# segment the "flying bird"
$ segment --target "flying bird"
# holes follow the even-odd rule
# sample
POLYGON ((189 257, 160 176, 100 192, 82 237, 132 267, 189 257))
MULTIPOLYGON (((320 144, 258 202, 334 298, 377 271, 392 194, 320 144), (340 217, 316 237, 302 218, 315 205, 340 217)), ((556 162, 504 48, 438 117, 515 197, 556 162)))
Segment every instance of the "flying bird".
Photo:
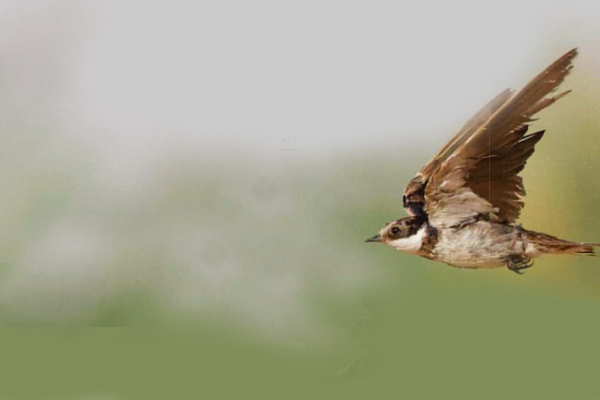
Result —
POLYGON ((545 254, 576 254, 593 255, 596 243, 582 243, 559 239, 550 235, 525 229, 516 223, 524 204, 525 191, 522 178, 519 174, 534 151, 534 147, 544 135, 544 131, 528 133, 534 115, 571 91, 567 91, 551 96, 572 69, 572 61, 578 53, 576 48, 562 56, 516 93, 508 89, 500 93, 471 118, 414 177, 405 188, 402 204, 410 216, 387 223, 377 234, 365 241, 384 243, 407 253, 446 263, 454 267, 475 269, 507 266, 509 270, 519 273, 533 265, 532 259, 545 254))

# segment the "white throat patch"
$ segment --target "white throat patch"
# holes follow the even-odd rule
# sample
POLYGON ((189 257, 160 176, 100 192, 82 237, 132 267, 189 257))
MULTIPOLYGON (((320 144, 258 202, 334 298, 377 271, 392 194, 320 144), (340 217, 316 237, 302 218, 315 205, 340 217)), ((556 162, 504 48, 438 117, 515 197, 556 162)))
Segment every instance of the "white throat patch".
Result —
POLYGON ((426 227, 424 226, 418 230, 415 234, 406 238, 397 239, 388 243, 387 244, 399 250, 410 254, 414 254, 418 253, 422 249, 423 241, 426 235, 426 227))

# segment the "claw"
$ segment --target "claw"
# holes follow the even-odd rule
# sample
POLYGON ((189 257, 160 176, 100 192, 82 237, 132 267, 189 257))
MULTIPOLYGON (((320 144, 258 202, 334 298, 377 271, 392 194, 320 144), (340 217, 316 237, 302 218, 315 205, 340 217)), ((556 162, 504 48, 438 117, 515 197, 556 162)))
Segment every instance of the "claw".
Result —
POLYGON ((508 257, 506 261, 508 269, 520 275, 523 274, 522 270, 527 269, 533 266, 534 262, 530 259, 520 255, 515 255, 508 257))

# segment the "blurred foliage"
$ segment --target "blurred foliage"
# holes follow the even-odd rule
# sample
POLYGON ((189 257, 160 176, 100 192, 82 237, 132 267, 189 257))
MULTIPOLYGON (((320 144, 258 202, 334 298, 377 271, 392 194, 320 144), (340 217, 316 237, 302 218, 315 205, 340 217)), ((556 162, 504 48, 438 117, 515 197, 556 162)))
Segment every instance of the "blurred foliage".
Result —
MULTIPOLYGON (((387 222, 405 215, 401 205, 402 188, 437 148, 418 148, 419 135, 382 150, 270 152, 265 160, 255 156, 193 148, 160 148, 156 157, 145 159, 146 147, 107 144, 119 136, 98 126, 85 134, 99 139, 84 143, 66 133, 51 93, 23 93, 17 82, 30 78, 27 71, 2 87, 12 89, 2 99, 0 165, 0 325, 6 327, 49 327, 52 342, 119 344, 145 344, 141 347, 116 346, 70 358, 76 367, 83 358, 103 360, 113 367, 119 351, 134 353, 148 368, 156 366, 161 371, 145 375, 127 364, 133 379, 152 391, 154 379, 175 374, 169 368, 176 363, 163 344, 181 344, 175 354, 186 359, 186 371, 220 390, 241 390, 242 383, 251 386, 313 389, 330 397, 394 395, 412 398, 509 398, 580 399, 597 397, 596 363, 600 333, 595 303, 573 301, 600 297, 600 260, 590 257, 547 257, 520 276, 503 269, 466 271, 397 252, 388 247, 363 243, 387 222), (88 327, 127 327, 131 329, 92 329, 88 327), (38 109, 37 118, 30 118, 29 109, 38 109)), ((549 130, 523 174, 528 195, 522 219, 523 226, 573 240, 599 242, 600 150, 599 85, 592 72, 574 74, 567 82, 573 93, 543 113, 539 127, 549 130)), ((53 84, 63 83, 52 74, 61 69, 60 57, 50 58, 44 69, 53 84)), ((29 338, 27 329, 9 332, 3 342, 12 344, 15 336, 29 338)), ((61 349, 40 356, 51 361, 66 356, 61 349)), ((22 383, 4 386, 12 399, 22 383)), ((25 370, 35 363, 8 366, 25 370)))
MULTIPOLYGON (((597 258, 543 257, 522 277, 502 269, 465 271, 400 253, 387 247, 362 243, 387 221, 404 215, 400 202, 402 186, 432 151, 409 155, 401 149, 329 158, 302 151, 280 156, 285 168, 264 174, 264 165, 247 160, 201 161, 180 154, 165 161, 145 184, 121 188, 117 195, 101 184, 92 160, 61 154, 22 178, 28 194, 16 193, 36 201, 5 203, 4 208, 14 207, 12 246, 4 244, 3 257, 12 261, 3 266, 0 309, 3 326, 111 326, 151 328, 147 341, 156 342, 156 328, 167 328, 166 342, 180 341, 184 331, 193 343, 218 344, 224 349, 241 342, 298 343, 301 350, 284 349, 273 362, 288 367, 290 381, 310 382, 325 392, 339 384, 364 386, 367 382, 416 397, 504 398, 509 397, 579 398, 594 391, 593 366, 598 334, 594 306, 568 300, 597 298, 600 293, 597 258), (574 383, 569 388, 559 385, 565 378, 574 383)), ((586 90, 579 90, 542 117, 548 133, 524 174, 529 195, 522 221, 526 227, 577 240, 596 241, 599 183, 593 178, 600 165, 596 158, 600 145, 594 136, 600 126, 597 114, 580 114, 578 104, 594 103, 586 90)), ((278 346, 273 343, 251 353, 234 353, 235 362, 263 362, 278 346)), ((229 373, 237 379, 248 371, 269 371, 273 364, 257 368, 247 365, 229 373)), ((142 341, 143 334, 127 340, 142 341)))

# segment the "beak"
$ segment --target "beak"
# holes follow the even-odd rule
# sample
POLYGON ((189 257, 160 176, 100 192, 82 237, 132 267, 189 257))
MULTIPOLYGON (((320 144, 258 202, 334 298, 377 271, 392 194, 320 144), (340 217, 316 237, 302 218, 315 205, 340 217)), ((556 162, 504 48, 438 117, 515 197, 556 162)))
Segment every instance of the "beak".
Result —
POLYGON ((365 242, 381 242, 381 238, 380 234, 378 234, 374 236, 365 240, 365 242))

